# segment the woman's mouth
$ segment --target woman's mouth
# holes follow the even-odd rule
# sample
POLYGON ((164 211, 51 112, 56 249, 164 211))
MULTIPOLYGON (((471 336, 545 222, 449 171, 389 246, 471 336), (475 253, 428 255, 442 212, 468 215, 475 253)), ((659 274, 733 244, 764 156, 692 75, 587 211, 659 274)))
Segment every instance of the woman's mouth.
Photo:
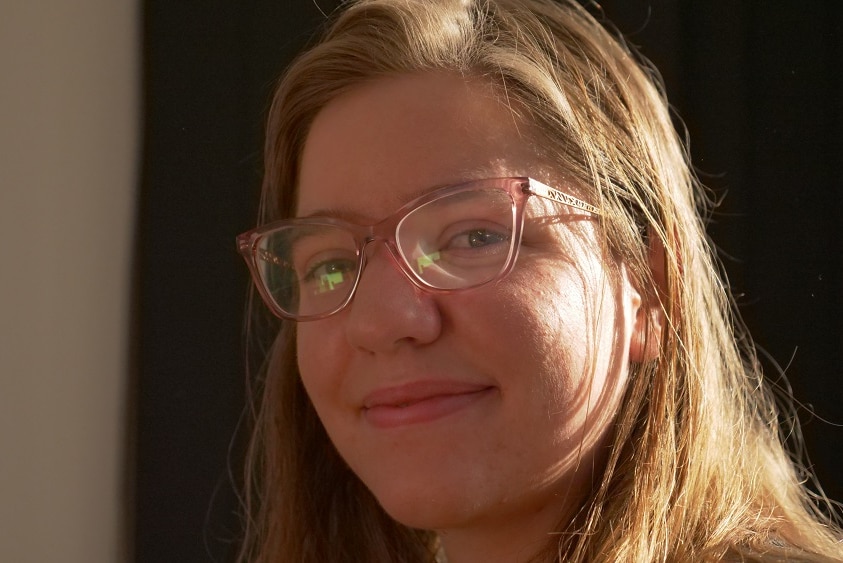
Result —
POLYGON ((465 409, 484 399, 495 389, 491 386, 445 381, 447 382, 415 382, 395 387, 378 390, 368 395, 364 401, 362 412, 366 421, 378 428, 385 429, 430 422, 465 409))

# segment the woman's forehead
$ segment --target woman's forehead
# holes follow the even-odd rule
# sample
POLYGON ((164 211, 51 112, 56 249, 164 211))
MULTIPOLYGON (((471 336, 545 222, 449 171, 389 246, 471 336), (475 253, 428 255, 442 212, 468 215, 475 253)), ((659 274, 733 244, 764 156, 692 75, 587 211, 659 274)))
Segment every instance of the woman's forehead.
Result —
POLYGON ((422 73, 378 79, 358 86, 334 99, 316 116, 306 140, 300 164, 298 215, 307 215, 327 205, 355 208, 383 205, 392 209, 420 194, 441 186, 478 178, 512 175, 526 176, 539 166, 539 160, 526 123, 501 101, 492 86, 477 79, 449 73, 422 73))

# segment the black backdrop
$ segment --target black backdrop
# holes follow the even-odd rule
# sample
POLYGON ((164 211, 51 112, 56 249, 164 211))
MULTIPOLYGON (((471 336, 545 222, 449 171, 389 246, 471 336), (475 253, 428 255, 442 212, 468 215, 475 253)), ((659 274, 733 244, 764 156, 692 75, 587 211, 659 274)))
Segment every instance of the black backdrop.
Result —
MULTIPOLYGON (((229 561, 239 532, 237 505, 228 469, 238 472, 239 448, 233 440, 245 399, 242 323, 247 284, 246 268, 234 250, 234 236, 254 223, 261 165, 261 124, 274 80, 322 19, 318 5, 327 12, 337 0, 257 0, 248 3, 220 0, 144 1, 144 134, 137 259, 136 355, 131 443, 134 552, 138 562, 229 561)), ((693 158, 706 183, 725 198, 711 225, 746 321, 760 345, 787 369, 798 400, 813 407, 799 409, 811 458, 830 496, 843 499, 843 429, 820 421, 821 417, 843 425, 843 254, 841 181, 843 106, 843 2, 832 0, 810 2, 747 0, 736 1, 604 0, 605 13, 663 71, 671 101, 689 127, 693 158)))

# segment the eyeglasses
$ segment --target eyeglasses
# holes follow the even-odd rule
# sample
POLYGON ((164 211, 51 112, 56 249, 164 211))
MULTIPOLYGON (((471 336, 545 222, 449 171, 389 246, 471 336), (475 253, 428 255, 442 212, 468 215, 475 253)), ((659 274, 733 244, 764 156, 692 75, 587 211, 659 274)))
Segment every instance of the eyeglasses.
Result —
POLYGON ((597 215, 600 211, 594 206, 528 177, 477 180, 436 190, 406 204, 392 215, 374 225, 364 226, 329 217, 297 218, 271 223, 237 236, 237 246, 247 263, 260 294, 273 313, 282 318, 300 321, 321 319, 340 311, 351 301, 366 263, 366 245, 382 240, 403 273, 420 289, 435 292, 454 292, 478 287, 505 276, 514 266, 520 244, 526 200, 534 195, 597 215))

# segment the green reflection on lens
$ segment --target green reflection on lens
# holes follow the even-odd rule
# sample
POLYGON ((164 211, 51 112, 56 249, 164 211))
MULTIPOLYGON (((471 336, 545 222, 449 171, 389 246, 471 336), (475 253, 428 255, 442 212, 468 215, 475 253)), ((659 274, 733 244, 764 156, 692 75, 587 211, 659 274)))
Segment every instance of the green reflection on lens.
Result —
POLYGON ((433 265, 435 261, 440 259, 440 254, 438 251, 430 254, 425 254, 417 258, 417 264, 419 275, 422 275, 425 268, 433 265))
POLYGON ((318 293, 324 293, 333 290, 335 285, 343 283, 343 272, 331 272, 333 273, 321 274, 318 293))

